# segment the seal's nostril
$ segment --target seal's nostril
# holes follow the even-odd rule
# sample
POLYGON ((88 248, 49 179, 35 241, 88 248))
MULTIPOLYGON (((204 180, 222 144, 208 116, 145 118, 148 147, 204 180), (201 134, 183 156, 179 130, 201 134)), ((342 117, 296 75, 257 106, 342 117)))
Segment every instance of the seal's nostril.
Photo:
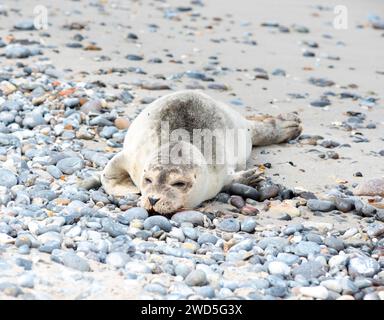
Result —
POLYGON ((161 199, 153 197, 152 197, 148 197, 148 199, 151 205, 153 206, 161 199))

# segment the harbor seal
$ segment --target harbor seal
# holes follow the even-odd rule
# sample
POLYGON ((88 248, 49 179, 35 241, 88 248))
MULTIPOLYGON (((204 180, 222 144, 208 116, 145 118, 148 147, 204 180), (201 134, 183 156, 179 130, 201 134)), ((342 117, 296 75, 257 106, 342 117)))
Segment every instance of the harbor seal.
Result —
POLYGON ((141 112, 131 124, 126 134, 122 151, 116 154, 108 163, 101 175, 101 183, 107 193, 116 196, 126 196, 131 193, 141 193, 140 205, 148 210, 163 214, 167 214, 182 210, 195 208, 204 201, 213 198, 227 186, 234 182, 254 185, 260 181, 262 173, 256 168, 246 169, 246 165, 251 153, 252 147, 285 142, 295 138, 301 133, 300 121, 295 114, 273 117, 264 115, 245 118, 233 109, 201 92, 193 90, 186 90, 164 96, 154 101, 141 112))

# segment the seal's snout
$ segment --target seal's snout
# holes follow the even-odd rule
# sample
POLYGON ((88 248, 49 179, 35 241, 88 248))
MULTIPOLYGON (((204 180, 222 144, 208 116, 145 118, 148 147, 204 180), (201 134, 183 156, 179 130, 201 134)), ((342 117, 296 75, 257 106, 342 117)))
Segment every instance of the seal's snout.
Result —
POLYGON ((153 197, 148 197, 148 201, 150 202, 151 206, 154 206, 160 199, 161 198, 153 197))

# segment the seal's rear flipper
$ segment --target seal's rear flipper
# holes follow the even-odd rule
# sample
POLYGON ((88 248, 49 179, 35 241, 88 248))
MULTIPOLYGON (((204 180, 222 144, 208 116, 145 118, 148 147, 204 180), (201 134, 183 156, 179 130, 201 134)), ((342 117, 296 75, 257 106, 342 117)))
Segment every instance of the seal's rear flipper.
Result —
POLYGON ((262 146, 281 143, 297 138, 300 134, 302 130, 298 116, 294 113, 289 113, 284 115, 280 115, 276 117, 273 117, 269 115, 260 115, 248 116, 247 119, 251 122, 252 134, 252 146, 262 146))
POLYGON ((103 187, 108 194, 115 196, 126 196, 131 193, 137 194, 141 192, 133 182, 129 174, 124 167, 124 161, 125 161, 123 153, 120 152, 114 156, 108 163, 101 175, 101 182, 103 187))

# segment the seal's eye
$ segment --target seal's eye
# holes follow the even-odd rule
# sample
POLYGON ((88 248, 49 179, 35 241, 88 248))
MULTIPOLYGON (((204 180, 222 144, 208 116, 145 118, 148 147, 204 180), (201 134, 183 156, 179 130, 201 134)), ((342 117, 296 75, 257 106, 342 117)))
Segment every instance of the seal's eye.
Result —
POLYGON ((177 188, 183 188, 187 185, 186 184, 185 182, 178 181, 180 182, 177 182, 170 185, 177 188))
POLYGON ((152 183, 152 180, 149 178, 145 178, 145 183, 150 184, 152 183))

